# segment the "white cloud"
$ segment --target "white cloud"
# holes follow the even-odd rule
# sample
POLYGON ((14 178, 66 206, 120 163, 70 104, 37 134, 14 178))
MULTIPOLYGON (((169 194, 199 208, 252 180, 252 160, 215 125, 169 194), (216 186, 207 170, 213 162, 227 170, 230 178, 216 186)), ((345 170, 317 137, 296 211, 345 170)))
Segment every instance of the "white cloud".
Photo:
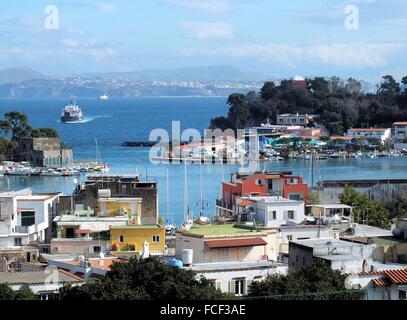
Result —
POLYGON ((118 56, 118 53, 113 48, 107 47, 105 48, 103 48, 95 50, 90 50, 88 53, 96 60, 101 60, 114 56, 118 56))
POLYGON ((179 26, 189 31, 189 35, 196 38, 203 39, 221 39, 228 38, 232 37, 234 33, 234 29, 232 25, 225 23, 201 22, 183 21, 179 22, 179 26))
POLYGON ((114 4, 108 3, 100 3, 97 5, 100 11, 107 13, 113 12, 117 10, 117 8, 114 4))
POLYGON ((166 3, 177 6, 195 10, 213 13, 223 13, 231 11, 231 6, 228 1, 220 0, 164 0, 166 3))
POLYGON ((250 44, 238 46, 223 47, 215 49, 199 50, 189 50, 184 53, 191 55, 201 54, 204 55, 220 55, 238 58, 253 58, 265 63, 278 64, 293 68, 305 63, 320 63, 339 67, 362 68, 371 68, 383 66, 387 64, 387 60, 390 55, 407 47, 406 43, 337 43, 333 44, 309 46, 297 46, 282 44, 250 44))
POLYGON ((80 46, 80 42, 77 40, 70 38, 66 38, 61 40, 62 44, 69 47, 78 47, 80 46))
POLYGON ((81 29, 71 28, 67 28, 66 30, 69 34, 80 35, 84 35, 85 33, 86 32, 81 29))

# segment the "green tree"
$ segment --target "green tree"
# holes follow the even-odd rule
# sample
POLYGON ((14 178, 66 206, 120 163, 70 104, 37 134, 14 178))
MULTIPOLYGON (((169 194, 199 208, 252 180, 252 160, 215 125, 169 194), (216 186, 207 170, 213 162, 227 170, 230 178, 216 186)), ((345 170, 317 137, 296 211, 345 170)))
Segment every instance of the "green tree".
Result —
POLYGON ((370 199, 365 195, 358 192, 353 188, 348 185, 346 185, 343 192, 340 194, 339 198, 342 203, 353 207, 353 213, 354 221, 358 223, 366 223, 366 224, 382 228, 387 228, 390 222, 390 218, 389 213, 387 209, 384 205, 379 203, 374 200, 370 199))
POLYGON ((10 122, 6 120, 0 120, 0 134, 4 134, 5 135, 12 131, 12 126, 10 122))
POLYGON ((275 83, 271 81, 266 81, 262 88, 260 92, 262 99, 266 101, 271 99, 273 97, 275 90, 275 83))
POLYGON ((41 137, 50 138, 59 138, 59 136, 56 130, 52 128, 39 128, 37 129, 33 129, 31 133, 31 136, 35 138, 41 137))
POLYGON ((396 82, 396 81, 393 76, 389 75, 386 75, 382 77, 383 80, 381 84, 379 89, 379 93, 385 93, 396 94, 400 92, 400 84, 396 82))
POLYGON ((9 285, 5 283, 0 283, 0 300, 14 300, 15 298, 15 292, 11 289, 9 285))
POLYGON ((345 282, 346 276, 339 271, 330 269, 321 259, 316 259, 313 264, 307 266, 296 272, 289 272, 287 275, 277 274, 268 275, 263 281, 255 281, 250 284, 249 295, 253 297, 268 297, 268 299, 297 300, 315 300, 313 299, 340 300, 346 299, 353 300, 360 300, 364 298, 364 292, 349 290, 345 289, 345 282))
POLYGON ((28 287, 22 287, 16 292, 14 300, 38 300, 38 296, 28 287))
POLYGON ((9 122, 11 126, 12 138, 13 141, 17 139, 20 136, 26 134, 29 127, 28 124, 28 117, 25 115, 19 112, 15 111, 13 111, 5 113, 5 117, 8 122, 9 122))
POLYGON ((145 259, 134 257, 127 263, 114 263, 104 278, 79 286, 65 286, 60 291, 60 299, 65 300, 144 300, 148 299, 157 300, 213 300, 220 299, 226 296, 212 286, 209 281, 203 278, 196 280, 196 275, 193 271, 170 266, 162 262, 157 258, 152 257, 145 259))

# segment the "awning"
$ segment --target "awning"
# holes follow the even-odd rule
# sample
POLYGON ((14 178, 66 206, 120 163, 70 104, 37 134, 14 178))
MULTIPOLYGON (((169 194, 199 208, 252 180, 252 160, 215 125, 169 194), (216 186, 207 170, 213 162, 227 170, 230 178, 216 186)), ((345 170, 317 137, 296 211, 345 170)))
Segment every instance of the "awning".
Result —
POLYGON ((88 234, 92 231, 89 229, 77 229, 76 232, 76 234, 88 234))
POLYGON ((213 240, 205 241, 205 242, 209 248, 213 249, 218 248, 240 247, 257 246, 263 246, 267 244, 268 243, 264 240, 260 238, 248 238, 250 239, 246 239, 224 240, 213 240))
POLYGON ((254 201, 248 200, 243 200, 239 202, 238 201, 237 206, 241 207, 245 207, 254 203, 254 201))

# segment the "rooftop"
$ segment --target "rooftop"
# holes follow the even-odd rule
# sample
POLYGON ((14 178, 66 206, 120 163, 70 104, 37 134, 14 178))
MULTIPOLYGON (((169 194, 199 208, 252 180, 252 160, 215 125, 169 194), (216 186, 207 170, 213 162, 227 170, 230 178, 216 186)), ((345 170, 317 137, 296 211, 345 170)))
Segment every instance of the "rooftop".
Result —
POLYGON ((327 246, 334 247, 345 247, 358 246, 362 246, 360 245, 362 244, 349 241, 347 241, 335 238, 322 238, 318 239, 314 239, 296 240, 290 242, 315 249, 322 248, 326 248, 327 246))
POLYGON ((253 201, 267 203, 288 203, 297 204, 304 201, 299 201, 281 197, 282 196, 251 196, 249 199, 253 201))
POLYGON ((240 227, 236 226, 232 224, 225 224, 223 225, 206 225, 202 226, 194 225, 188 232, 188 233, 200 235, 220 235, 224 234, 229 235, 235 235, 242 234, 257 233, 254 230, 240 227))
POLYGON ((208 263, 204 263, 194 264, 189 268, 196 272, 206 272, 227 271, 238 271, 245 270, 264 269, 282 267, 287 267, 287 265, 283 263, 267 260, 262 261, 257 261, 235 262, 226 262, 208 263))
MULTIPOLYGON (((42 271, 30 271, 28 272, 0 272, 0 283, 17 284, 43 284, 47 283, 49 277, 49 273, 42 271)), ((71 282, 82 282, 82 279, 70 273, 60 269, 58 269, 58 283, 71 282)))
POLYGON ((127 224, 129 225, 121 226, 111 226, 110 229, 151 229, 164 228, 164 227, 158 224, 154 225, 143 225, 127 224))

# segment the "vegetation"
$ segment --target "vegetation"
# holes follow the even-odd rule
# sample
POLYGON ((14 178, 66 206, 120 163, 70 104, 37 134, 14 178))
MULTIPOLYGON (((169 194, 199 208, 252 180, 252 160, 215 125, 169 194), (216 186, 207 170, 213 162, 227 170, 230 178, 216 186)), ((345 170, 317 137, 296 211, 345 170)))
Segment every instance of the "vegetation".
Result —
MULTIPOLYGON (((287 113, 296 113, 319 114, 322 122, 332 134, 342 134, 351 127, 365 127, 390 126, 394 121, 407 119, 407 89, 401 90, 400 84, 390 75, 385 75, 376 93, 362 93, 362 83, 350 77, 345 83, 337 77, 333 77, 328 80, 319 77, 307 80, 307 87, 302 87, 294 84, 287 80, 283 80, 278 86, 271 82, 266 82, 259 93, 252 91, 245 95, 236 93, 229 96, 227 103, 230 106, 228 116, 211 119, 211 129, 220 128, 224 130, 228 128, 238 129, 250 126, 257 126, 269 119, 274 122, 278 114, 287 113)), ((401 81, 405 85, 407 76, 401 81)))
POLYGON ((385 204, 384 204, 388 211, 390 215, 389 217, 390 219, 399 218, 407 218, 407 194, 401 190, 396 190, 396 191, 393 198, 388 200, 385 204))
POLYGON ((7 159, 12 160, 14 156, 17 152, 18 146, 17 142, 19 138, 24 137, 32 137, 39 138, 37 137, 58 138, 59 136, 55 129, 49 128, 42 128, 34 129, 29 125, 28 118, 26 115, 16 111, 11 111, 4 114, 4 120, 0 120, 0 155, 2 155, 7 159))
POLYGON ((24 287, 18 290, 19 291, 15 291, 7 284, 3 283, 1 284, 0 285, 0 300, 37 300, 38 298, 29 287, 24 287))
POLYGON ((249 297, 256 298, 260 298, 274 300, 363 300, 365 295, 363 291, 347 290, 345 287, 345 282, 346 276, 339 271, 327 268, 324 262, 318 259, 311 265, 307 266, 296 272, 289 272, 287 275, 277 274, 268 275, 265 280, 252 282, 249 288, 249 297))
POLYGON ((359 193, 353 188, 347 185, 346 185, 343 192, 340 196, 340 201, 345 204, 349 205, 353 207, 353 211, 354 221, 358 223, 362 223, 382 228, 387 228, 390 223, 390 217, 388 209, 383 205, 363 194, 359 193))
POLYGON ((219 290, 214 288, 209 281, 203 278, 196 280, 196 274, 190 270, 181 269, 162 263, 158 258, 152 257, 145 259, 134 257, 127 263, 114 263, 111 268, 103 278, 85 284, 81 286, 65 286, 60 291, 60 299, 63 300, 170 300, 212 300, 221 299, 227 297, 219 290))

